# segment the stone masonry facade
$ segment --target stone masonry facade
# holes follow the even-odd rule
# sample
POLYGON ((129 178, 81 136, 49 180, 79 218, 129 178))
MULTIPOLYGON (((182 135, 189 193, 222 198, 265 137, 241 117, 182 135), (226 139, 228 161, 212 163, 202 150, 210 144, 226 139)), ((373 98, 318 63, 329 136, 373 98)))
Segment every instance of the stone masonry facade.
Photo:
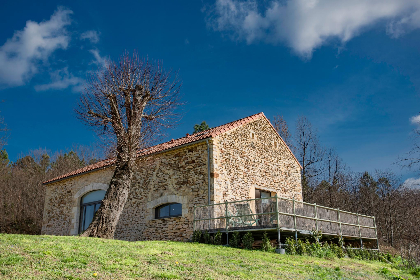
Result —
POLYGON ((302 201, 301 171, 300 165, 284 142, 266 118, 261 118, 253 122, 246 124, 239 128, 227 132, 219 136, 214 139, 213 154, 214 173, 212 175, 214 190, 214 201, 218 203, 222 202, 255 198, 255 189, 258 189, 271 192, 272 197, 276 194, 280 197, 293 198, 302 201))
MULTIPOLYGON (((164 151, 139 158, 130 193, 115 234, 116 239, 135 241, 136 240, 166 240, 185 241, 191 239, 193 228, 193 216, 194 206, 208 204, 209 194, 208 170, 210 170, 210 203, 255 198, 255 189, 268 190, 274 195, 302 200, 302 191, 299 164, 267 119, 262 114, 262 117, 217 135, 164 151), (155 219, 155 208, 168 203, 182 203, 182 216, 159 219, 155 219)), ((46 195, 42 233, 53 235, 75 235, 79 233, 80 201, 85 194, 95 190, 106 190, 113 174, 113 166, 109 166, 63 179, 46 184, 46 195)))

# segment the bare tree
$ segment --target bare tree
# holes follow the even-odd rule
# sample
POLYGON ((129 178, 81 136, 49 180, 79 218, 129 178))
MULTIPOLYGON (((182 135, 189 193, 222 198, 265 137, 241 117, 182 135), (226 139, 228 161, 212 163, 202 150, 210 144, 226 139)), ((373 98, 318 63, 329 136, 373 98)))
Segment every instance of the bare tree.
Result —
POLYGON ((412 146, 409 152, 403 156, 399 157, 397 163, 404 167, 411 169, 415 169, 420 172, 420 128, 416 128, 413 132, 412 137, 412 146))
POLYGON ((90 126, 96 129, 100 135, 106 135, 115 141, 116 151, 115 170, 109 186, 101 205, 87 230, 81 236, 86 236, 106 238, 113 238, 115 230, 129 193, 133 175, 138 149, 147 145, 159 134, 162 128, 172 126, 175 120, 175 115, 174 111, 179 104, 179 98, 180 82, 172 72, 163 70, 160 64, 141 59, 135 54, 131 57, 127 52, 116 62, 110 62, 104 71, 92 77, 80 102, 77 112, 80 119, 90 126))
POLYGON ((304 193, 304 197, 308 195, 310 188, 308 179, 318 176, 322 170, 318 164, 323 160, 323 150, 320 145, 316 133, 308 119, 303 116, 297 120, 296 125, 296 130, 295 139, 296 146, 295 148, 296 154, 302 166, 302 185, 304 193))
POLYGON ((2 149, 5 144, 6 146, 7 134, 7 127, 5 123, 3 118, 0 115, 0 149, 2 149))
POLYGON ((288 126, 286 122, 282 116, 276 115, 278 116, 274 116, 274 120, 273 125, 277 132, 282 138, 288 146, 292 151, 294 150, 294 146, 292 142, 292 136, 288 128, 288 126))

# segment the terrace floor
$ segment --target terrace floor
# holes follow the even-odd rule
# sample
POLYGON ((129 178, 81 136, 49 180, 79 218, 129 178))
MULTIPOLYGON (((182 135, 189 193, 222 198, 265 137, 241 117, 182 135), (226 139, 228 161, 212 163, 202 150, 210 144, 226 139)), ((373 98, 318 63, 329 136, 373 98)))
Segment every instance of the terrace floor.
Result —
POLYGON ((272 197, 219 203, 194 207, 194 230, 200 230, 212 233, 219 231, 225 233, 228 240, 230 234, 236 231, 251 231, 256 238, 260 237, 266 231, 273 243, 284 244, 287 237, 299 239, 309 238, 316 232, 321 232, 323 240, 338 241, 341 236, 347 246, 377 249, 377 231, 374 217, 327 207, 295 200, 277 197, 272 197))

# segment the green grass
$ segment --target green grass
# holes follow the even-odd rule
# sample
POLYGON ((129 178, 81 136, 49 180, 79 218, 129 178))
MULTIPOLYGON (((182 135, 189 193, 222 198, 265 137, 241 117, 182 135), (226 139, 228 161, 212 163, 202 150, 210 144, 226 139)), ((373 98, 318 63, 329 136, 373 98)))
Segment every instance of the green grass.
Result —
POLYGON ((0 279, 225 279, 229 278, 240 279, 417 279, 414 275, 400 268, 398 264, 391 264, 372 261, 363 261, 346 258, 324 259, 305 256, 297 256, 283 255, 258 251, 251 251, 220 246, 192 243, 152 241, 128 242, 124 241, 74 237, 38 236, 0 234, 0 279))

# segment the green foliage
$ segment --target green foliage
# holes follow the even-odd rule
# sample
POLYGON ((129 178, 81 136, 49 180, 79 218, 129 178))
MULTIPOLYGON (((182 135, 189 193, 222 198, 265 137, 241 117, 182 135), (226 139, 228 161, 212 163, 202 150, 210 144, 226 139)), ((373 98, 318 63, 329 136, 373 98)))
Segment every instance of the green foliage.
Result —
POLYGON ((211 244, 211 237, 207 230, 203 232, 203 237, 205 245, 206 244, 211 244))
MULTIPOLYGON (((338 245, 333 243, 323 242, 318 242, 310 243, 307 239, 305 242, 301 240, 296 241, 291 238, 286 238, 286 253, 290 255, 305 255, 314 257, 330 259, 337 258, 343 258, 347 255, 349 258, 362 260, 366 260, 379 261, 387 263, 395 263, 395 258, 388 254, 382 253, 376 250, 360 249, 347 248, 345 249, 338 245)), ((406 265, 406 269, 411 269, 417 266, 413 264, 410 266, 406 265)), ((404 260, 403 263, 408 262, 408 260, 404 260)))
POLYGON ((239 232, 235 232, 231 235, 233 236, 229 239, 229 245, 234 248, 239 248, 241 243, 240 234, 239 232))
POLYGON ((210 128, 204 120, 201 124, 198 124, 194 125, 194 129, 193 133, 201 132, 206 130, 210 129, 210 128))
POLYGON ((345 253, 342 246, 340 244, 340 246, 336 244, 332 243, 330 247, 335 256, 337 256, 339 258, 343 258, 345 257, 345 253))
POLYGON ((222 245, 222 234, 219 230, 214 236, 214 244, 217 245, 222 245))
POLYGON ((202 232, 201 230, 196 230, 193 232, 192 241, 192 242, 196 242, 197 243, 201 242, 202 232))
POLYGON ((243 236, 242 241, 243 245, 245 249, 252 250, 254 241, 254 239, 251 232, 248 232, 243 236))
POLYGON ((271 252, 273 252, 275 248, 271 245, 271 242, 269 238, 268 237, 267 232, 264 232, 263 234, 262 245, 261 249, 264 251, 271 252))
POLYGON ((297 253, 296 245, 297 245, 294 239, 293 239, 289 237, 286 240, 286 253, 292 255, 296 255, 297 253))
POLYGON ((323 231, 314 229, 311 231, 311 235, 315 242, 318 243, 321 241, 322 237, 322 232, 323 231))
POLYGON ((0 150, 0 164, 7 165, 9 163, 9 159, 7 151, 4 149, 2 150, 0 150))

